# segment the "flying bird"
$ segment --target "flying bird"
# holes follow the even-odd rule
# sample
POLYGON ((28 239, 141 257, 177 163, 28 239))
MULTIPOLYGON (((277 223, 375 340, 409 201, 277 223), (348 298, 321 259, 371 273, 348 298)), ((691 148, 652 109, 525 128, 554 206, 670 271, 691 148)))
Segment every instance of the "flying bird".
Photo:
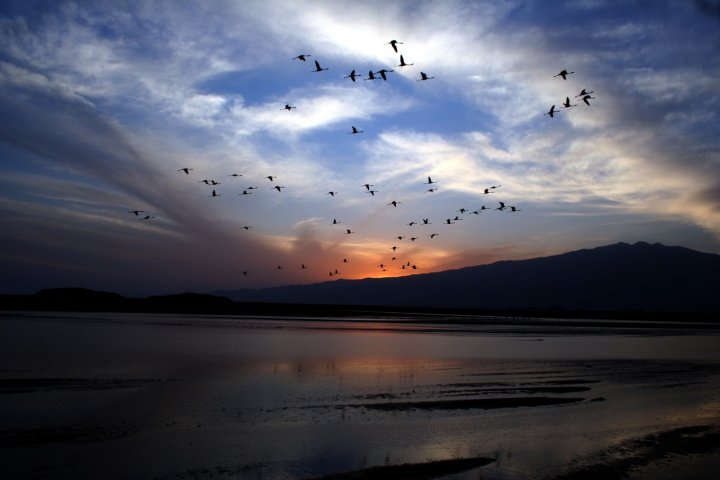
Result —
POLYGON ((209 196, 211 197, 213 197, 222 196, 215 191, 217 190, 213 190, 211 195, 209 196))
POLYGON ((192 168, 186 168, 188 167, 184 168, 178 169, 178 171, 182 171, 189 175, 189 171, 191 170, 195 170, 192 168))
POLYGON ((352 229, 346 229, 346 234, 350 235, 348 234, 356 233, 350 230, 352 229))
POLYGON ((499 202, 500 205, 501 206, 496 209, 502 211, 506 208, 507 208, 504 202, 499 202))
POLYGON ((335 196, 338 192, 333 191, 330 191, 326 193, 330 195, 332 196, 335 196))
POLYGON ((275 185, 277 186, 275 186, 271 188, 278 190, 276 191, 281 192, 284 187, 285 189, 285 186, 275 185))
POLYGON ((144 213, 144 211, 142 210, 133 210, 128 212, 129 213, 136 214, 134 215, 139 216, 139 213, 144 213))
POLYGON ((207 185, 211 184, 209 179, 204 179, 202 180, 201 180, 197 183, 205 183, 207 185))
POLYGON ((394 72, 394 70, 390 70, 382 69, 377 72, 376 73, 376 74, 380 74, 383 80, 387 82, 387 78, 386 73, 394 72))
POLYGON ((286 104, 283 108, 284 109, 290 111, 293 109, 296 109, 297 107, 289 105, 290 104, 286 104))
POLYGON ((386 205, 391 205, 395 207, 397 207, 397 204, 403 203, 398 201, 392 200, 394 201, 392 201, 388 204, 386 205))
POLYGON ((431 193, 439 189, 436 186, 435 188, 431 188, 426 190, 426 192, 430 192, 431 193))
POLYGON ((517 212, 522 210, 518 209, 514 206, 513 206, 508 207, 512 210, 510 210, 512 214, 512 212, 517 212))
POLYGON ((432 79, 436 78, 434 77, 430 77, 425 73, 420 71, 421 77, 418 81, 417 79, 418 82, 421 81, 432 79))
POLYGON ((358 130, 355 126, 351 126, 352 130, 351 132, 348 132, 348 134, 355 134, 364 133, 364 131, 360 130, 358 130))
POLYGON ((589 106, 591 104, 588 101, 588 100, 597 98, 595 97, 591 97, 590 95, 586 95, 581 99, 583 100, 585 104, 589 106))
POLYGON ((143 220, 147 220, 156 218, 154 216, 146 215, 146 216, 141 219, 143 220))
POLYGON ((240 227, 246 230, 248 230, 252 228, 252 226, 247 225, 240 227))
POLYGON ((243 175, 241 174, 234 173, 229 175, 228 176, 234 177, 238 177, 243 175))
POLYGON ((576 104, 571 104, 569 98, 570 97, 566 97, 566 101, 562 104, 563 108, 568 108, 573 107, 578 105, 576 104))
POLYGON ((429 236, 431 239, 434 238, 434 237, 440 235, 437 233, 431 233, 433 234, 429 234, 429 236))
POLYGON ((320 72, 326 70, 328 70, 328 68, 322 68, 317 60, 314 61, 316 69, 311 72, 320 72))
POLYGON ((300 268, 303 269, 308 269, 309 267, 303 264, 301 264, 300 268))
POLYGON ((568 71, 564 69, 557 74, 553 76, 556 77, 561 76, 565 81, 567 75, 573 74, 576 72, 568 72, 568 71))
POLYGON ((376 195, 374 194, 379 192, 375 190, 374 190, 368 190, 367 193, 369 193, 373 196, 376 195))
POLYGON ((545 115, 549 115, 552 119, 554 115, 554 114, 559 112, 556 110, 555 109, 555 105, 552 105, 551 109, 546 113, 545 114, 545 115))
POLYGON ((242 190, 244 191, 238 195, 249 195, 253 193, 246 190, 242 190))
POLYGON ((356 77, 360 77, 363 75, 357 74, 356 75, 354 68, 349 75, 344 77, 345 78, 350 78, 353 82, 357 81, 355 79, 356 77))
POLYGON ((412 226, 416 224, 418 222, 412 221, 411 222, 406 225, 413 227, 412 226))
POLYGON ((437 183, 436 181, 432 181, 430 176, 428 176, 428 181, 424 183, 428 185, 437 183))
POLYGON ((426 225, 433 224, 429 222, 429 219, 425 218, 423 218, 422 221, 423 221, 423 225, 426 225))
POLYGON ((398 52, 397 45, 398 44, 403 44, 403 42, 400 42, 396 40, 391 40, 388 44, 392 46, 393 50, 397 53, 398 52))
POLYGON ((306 61, 306 57, 310 57, 312 55, 308 54, 301 54, 291 59, 296 59, 300 60, 304 62, 306 61))
POLYGON ((582 89, 582 91, 577 95, 575 95, 575 98, 580 97, 582 97, 594 93, 594 91, 587 92, 586 89, 582 89))
POLYGON ((364 79, 365 81, 370 80, 374 80, 377 78, 373 75, 375 74, 371 71, 369 71, 368 74, 368 78, 364 79))
POLYGON ((279 177, 275 176, 270 175, 270 176, 263 177, 271 181, 275 181, 273 180, 279 177))
POLYGON ((400 55, 400 64, 395 66, 400 67, 402 67, 414 65, 414 63, 406 63, 404 60, 403 55, 400 55))
POLYGON ((338 221, 334 218, 332 222, 333 225, 337 224, 341 224, 343 222, 339 221, 338 221))
POLYGON ((372 187, 375 185, 369 184, 365 184, 361 186, 367 187, 365 188, 369 191, 371 186, 372 187))

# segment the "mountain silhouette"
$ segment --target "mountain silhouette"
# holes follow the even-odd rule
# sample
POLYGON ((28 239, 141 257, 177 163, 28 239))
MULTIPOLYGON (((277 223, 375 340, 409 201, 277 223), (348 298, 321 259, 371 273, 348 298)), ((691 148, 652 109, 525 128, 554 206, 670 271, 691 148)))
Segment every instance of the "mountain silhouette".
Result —
POLYGON ((720 255, 697 252, 691 249, 639 242, 634 244, 621 243, 552 256, 516 261, 502 261, 491 264, 433 273, 394 278, 351 280, 339 280, 308 285, 297 285, 257 289, 226 290, 211 292, 237 301, 278 303, 394 306, 471 309, 528 309, 618 311, 720 312, 720 255))

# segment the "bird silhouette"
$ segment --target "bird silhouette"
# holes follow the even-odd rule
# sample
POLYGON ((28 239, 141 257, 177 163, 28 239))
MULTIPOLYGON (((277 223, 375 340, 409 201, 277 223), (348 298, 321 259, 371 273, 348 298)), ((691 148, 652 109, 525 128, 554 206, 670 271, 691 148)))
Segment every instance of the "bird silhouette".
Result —
POLYGON ((587 92, 586 89, 582 89, 582 91, 577 95, 575 95, 575 98, 582 97, 587 96, 585 95, 589 95, 595 92, 593 91, 587 92))
POLYGON ((379 192, 375 190, 368 190, 367 193, 370 193, 372 197, 373 196, 376 195, 374 194, 379 192))
POLYGON ((197 183, 205 183, 207 185, 211 184, 209 179, 204 179, 202 180, 201 180, 197 183))
POLYGON ((146 215, 146 216, 141 219, 144 220, 148 220, 156 218, 154 216, 146 215))
POLYGON ((234 173, 227 176, 235 177, 239 177, 243 175, 241 174, 234 173))
POLYGON ((368 78, 364 79, 365 81, 370 80, 375 80, 376 78, 373 72, 371 71, 369 71, 368 74, 368 78))
POLYGON ((189 168, 185 167, 185 168, 178 169, 178 171, 182 171, 189 175, 189 171, 191 170, 195 170, 193 168, 189 168))
POLYGON ((430 192, 431 193, 439 189, 436 187, 433 188, 427 189, 426 192, 430 192))
POLYGON ((330 191, 326 193, 330 195, 332 196, 335 196, 338 192, 333 191, 330 191))
POLYGON ((400 64, 395 66, 400 67, 402 67, 414 65, 414 63, 406 63, 404 60, 403 55, 400 55, 400 64))
POLYGON ((431 233, 433 234, 429 234, 429 236, 431 239, 434 238, 434 237, 440 235, 437 233, 431 233))
POLYGON ((399 240, 402 240, 406 237, 402 236, 397 236, 396 238, 399 240))
POLYGON ((304 62, 306 61, 306 57, 311 57, 311 55, 309 54, 301 54, 291 59, 296 59, 300 60, 304 62))
POLYGON ((387 78, 386 73, 394 72, 394 70, 390 70, 382 69, 377 72, 376 73, 376 74, 380 74, 382 79, 387 82, 387 78))
POLYGON ((252 228, 252 226, 247 225, 240 227, 246 230, 248 230, 252 228))
POLYGON ((513 212, 518 212, 522 210, 518 209, 514 206, 509 206, 511 214, 513 212))
POLYGON ((270 175, 265 177, 263 178, 265 178, 271 181, 271 182, 275 180, 275 179, 279 177, 270 175))
POLYGON ((423 221, 423 225, 426 225, 433 224, 429 222, 429 219, 425 218, 423 218, 422 221, 423 221))
POLYGON ((391 41, 387 43, 387 44, 391 45, 393 49, 396 53, 398 52, 397 45, 398 44, 403 44, 403 42, 400 42, 396 40, 391 40, 391 41))
POLYGON ((391 205, 395 207, 397 207, 397 204, 403 203, 402 202, 396 201, 394 200, 389 203, 386 205, 391 205))
POLYGON ((506 208, 507 208, 504 202, 499 202, 500 205, 501 206, 496 209, 502 211, 506 208))
POLYGON ((328 68, 322 68, 317 60, 314 61, 316 69, 311 72, 320 72, 326 70, 328 70, 328 68))
POLYGON ((590 104, 588 100, 593 99, 597 98, 596 97, 592 97, 589 95, 585 95, 582 99, 585 104, 589 106, 590 104))
POLYGON ((413 241, 417 240, 417 237, 410 237, 411 242, 415 242, 413 241))
POLYGON ((129 213, 135 214, 135 216, 139 216, 139 213, 144 213, 144 211, 142 210, 133 210, 128 212, 129 213))
POLYGON ((418 222, 412 221, 411 222, 406 225, 413 227, 412 226, 416 224, 418 222))
POLYGON ((354 79, 357 77, 362 77, 362 75, 358 74, 356 74, 354 68, 349 75, 344 77, 345 78, 350 78, 353 82, 357 81, 354 79))
POLYGON ((348 134, 355 134, 364 133, 364 131, 360 130, 358 130, 355 126, 351 126, 352 130, 351 132, 348 132, 348 134))
POLYGON ((553 115, 559 111, 555 110, 555 105, 552 105, 551 109, 546 113, 545 114, 545 115, 549 115, 552 119, 553 115))
POLYGON ((369 191, 371 186, 372 187, 375 185, 369 184, 365 184, 361 186, 367 187, 365 188, 369 191))
POLYGON ((566 101, 562 104, 563 108, 568 108, 573 107, 578 105, 576 104, 571 104, 569 98, 570 97, 566 97, 566 101))
POLYGON ((421 77, 418 81, 417 79, 418 82, 421 81, 432 79, 436 78, 434 77, 430 77, 425 73, 420 71, 421 77))
POLYGON ((338 221, 334 218, 332 222, 333 225, 337 224, 341 224, 343 222, 339 221, 338 221))
POLYGON ((290 104, 286 104, 283 108, 284 109, 290 111, 293 109, 296 109, 297 107, 289 105, 290 104))
POLYGON ((281 192, 283 188, 287 188, 284 186, 277 185, 271 188, 278 190, 276 191, 281 192))
POLYGON ((215 191, 217 190, 213 190, 211 195, 209 196, 213 197, 222 196, 215 191))
POLYGON ((573 74, 576 72, 568 72, 568 71, 564 69, 557 74, 553 76, 556 77, 561 76, 565 81, 567 75, 573 74))
POLYGON ((431 177, 429 175, 428 178, 427 176, 428 180, 428 181, 424 183, 430 185, 430 184, 434 184, 438 183, 436 181, 432 181, 431 177))
POLYGON ((218 185, 222 183, 220 182, 218 182, 214 180, 210 180, 210 184, 213 185, 218 185))
POLYGON ((350 230, 352 229, 346 229, 346 234, 349 234, 347 235, 351 234, 356 233, 350 230))
POLYGON ((249 195, 253 193, 246 190, 242 190, 244 191, 238 195, 249 195))
POLYGON ((304 264, 301 264, 300 268, 303 269, 308 269, 309 267, 304 264))

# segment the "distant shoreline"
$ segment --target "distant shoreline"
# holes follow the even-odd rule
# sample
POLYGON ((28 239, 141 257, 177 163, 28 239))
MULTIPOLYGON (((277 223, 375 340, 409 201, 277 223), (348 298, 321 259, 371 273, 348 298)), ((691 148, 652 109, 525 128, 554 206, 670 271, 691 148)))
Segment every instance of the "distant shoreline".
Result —
POLYGON ((0 312, 83 312, 183 314, 298 317, 304 316, 322 319, 352 318, 358 321, 370 321, 374 318, 406 319, 418 323, 464 325, 488 323, 499 324, 529 324, 539 326, 608 326, 608 322, 615 322, 614 326, 631 328, 640 327, 684 328, 691 323, 693 327, 707 329, 720 329, 720 312, 613 311, 575 310, 556 308, 519 309, 513 308, 499 309, 433 308, 401 306, 335 305, 330 304, 237 302, 225 297, 192 293, 142 298, 128 298, 117 294, 83 289, 52 289, 41 291, 33 295, 16 295, 0 294, 0 312))

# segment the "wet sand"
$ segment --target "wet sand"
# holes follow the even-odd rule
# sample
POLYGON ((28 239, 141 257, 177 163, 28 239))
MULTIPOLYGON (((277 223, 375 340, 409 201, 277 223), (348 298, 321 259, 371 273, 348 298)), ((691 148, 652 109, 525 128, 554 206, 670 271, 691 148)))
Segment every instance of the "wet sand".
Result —
POLYGON ((703 330, 650 328, 627 333, 626 326, 589 333, 587 325, 576 328, 520 325, 521 330, 497 332, 491 324, 459 331, 443 325, 385 324, 378 322, 264 319, 102 315, 64 315, 28 318, 6 316, 0 319, 0 461, 6 478, 272 479, 431 478, 473 479, 578 478, 714 478, 707 466, 720 464, 720 337, 703 330))

